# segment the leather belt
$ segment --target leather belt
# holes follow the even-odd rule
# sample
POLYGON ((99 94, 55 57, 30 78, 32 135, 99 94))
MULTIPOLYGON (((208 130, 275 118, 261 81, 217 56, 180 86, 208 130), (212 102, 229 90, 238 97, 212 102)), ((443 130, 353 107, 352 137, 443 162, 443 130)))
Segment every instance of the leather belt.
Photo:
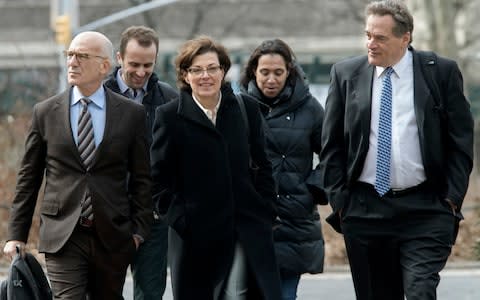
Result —
POLYGON ((425 188, 427 186, 426 182, 424 182, 420 184, 415 186, 403 189, 391 189, 383 196, 393 198, 401 197, 414 193, 418 192, 425 188))

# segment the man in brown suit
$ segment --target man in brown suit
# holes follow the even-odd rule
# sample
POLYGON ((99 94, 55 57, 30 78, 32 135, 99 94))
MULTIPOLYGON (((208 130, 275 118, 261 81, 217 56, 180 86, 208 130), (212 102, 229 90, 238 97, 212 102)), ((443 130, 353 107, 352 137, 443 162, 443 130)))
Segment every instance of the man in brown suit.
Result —
POLYGON ((123 299, 122 292, 127 267, 140 243, 147 237, 152 219, 149 160, 145 136, 145 113, 143 107, 103 87, 102 82, 111 69, 113 44, 103 35, 97 32, 84 32, 75 37, 66 53, 69 89, 34 106, 31 126, 26 141, 25 154, 22 161, 9 221, 8 240, 4 248, 4 254, 14 256, 17 245, 24 251, 39 190, 44 177, 46 182, 43 200, 40 207, 41 221, 39 251, 45 253, 47 270, 55 299, 84 299, 88 294, 91 299, 123 299), (129 185, 131 197, 127 197, 127 181, 129 185))

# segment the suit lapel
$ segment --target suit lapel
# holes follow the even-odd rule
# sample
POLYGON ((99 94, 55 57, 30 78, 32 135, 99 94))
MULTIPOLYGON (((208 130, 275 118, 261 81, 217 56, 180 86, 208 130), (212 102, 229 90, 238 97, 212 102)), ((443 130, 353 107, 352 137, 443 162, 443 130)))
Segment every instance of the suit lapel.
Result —
POLYGON ((364 64, 359 68, 357 73, 353 76, 351 80, 352 87, 352 103, 348 103, 345 105, 356 105, 359 111, 357 116, 361 116, 360 120, 354 120, 360 122, 361 132, 365 135, 366 139, 363 139, 367 144, 362 146, 368 146, 368 138, 370 133, 372 94, 372 81, 374 73, 374 69, 373 66, 369 65, 366 58, 364 64))
POLYGON ((421 69, 426 62, 421 60, 419 53, 412 49, 413 59, 413 65, 414 83, 413 81, 414 89, 414 106, 418 129, 419 130, 420 140, 424 140, 422 138, 424 135, 424 130, 423 132, 425 117, 425 108, 428 101, 433 101, 433 99, 424 77, 423 77, 421 69))
POLYGON ((70 146, 69 148, 73 155, 80 165, 83 165, 73 134, 72 130, 70 117, 71 99, 72 88, 65 91, 57 96, 55 110, 58 110, 59 115, 61 116, 61 120, 62 124, 59 128, 66 128, 62 132, 63 138, 70 146))
POLYGON ((101 154, 104 148, 110 144, 113 134, 112 132, 114 128, 113 129, 114 124, 118 124, 121 118, 121 114, 119 109, 121 104, 121 102, 117 100, 116 96, 113 92, 106 88, 105 89, 105 123, 104 134, 101 142, 98 146, 95 152, 95 157, 92 164, 92 168, 95 165, 101 154))

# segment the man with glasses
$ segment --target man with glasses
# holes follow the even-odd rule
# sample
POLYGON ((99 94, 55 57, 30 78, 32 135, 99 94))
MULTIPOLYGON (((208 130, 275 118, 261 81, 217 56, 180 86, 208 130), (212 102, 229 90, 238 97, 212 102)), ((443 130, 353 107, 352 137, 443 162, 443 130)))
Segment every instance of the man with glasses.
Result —
POLYGON ((16 191, 11 210, 5 254, 12 257, 18 247, 24 252, 39 190, 45 177, 44 195, 40 208, 41 223, 38 249, 45 254, 46 266, 55 299, 84 299, 88 295, 92 299, 121 299, 127 269, 136 250, 149 233, 152 220, 151 184, 148 151, 145 134, 145 112, 143 107, 105 88, 102 84, 112 65, 112 44, 103 34, 96 32, 83 32, 75 37, 66 53, 69 89, 34 106, 32 123, 27 136, 25 152, 18 175, 16 191), (126 192, 127 178, 130 190, 126 192))
MULTIPOLYGON (((179 97, 177 92, 166 83, 160 81, 154 71, 158 50, 159 38, 153 29, 143 26, 131 26, 124 31, 121 36, 120 45, 117 55, 118 66, 109 77, 105 83, 106 86, 116 92, 124 95, 139 103, 143 104, 147 113, 146 130, 147 145, 151 146, 152 136, 152 130, 156 107, 179 97)), ((134 300, 161 299, 166 288, 168 227, 154 211, 154 222, 149 239, 142 244, 137 253, 131 266, 134 285, 134 300)))

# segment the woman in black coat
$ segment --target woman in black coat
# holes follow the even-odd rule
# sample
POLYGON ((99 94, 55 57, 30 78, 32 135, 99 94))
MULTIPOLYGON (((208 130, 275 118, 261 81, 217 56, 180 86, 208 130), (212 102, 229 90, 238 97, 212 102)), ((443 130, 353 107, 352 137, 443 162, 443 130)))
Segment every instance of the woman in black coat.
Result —
POLYGON ((265 131, 268 157, 272 163, 274 180, 276 184, 276 203, 278 210, 278 217, 275 222, 274 231, 275 249, 282 282, 282 299, 296 299, 297 287, 302 273, 319 273, 323 271, 324 251, 324 244, 317 204, 326 204, 326 200, 322 191, 319 166, 312 170, 313 154, 319 154, 321 147, 321 132, 324 112, 320 104, 310 93, 302 71, 295 63, 295 57, 290 47, 280 39, 263 41, 253 52, 249 59, 241 82, 244 93, 254 98, 259 103, 265 122, 265 131))
POLYGON ((272 227, 276 214, 274 207, 274 185, 271 166, 264 148, 264 136, 261 127, 261 115, 255 102, 244 101, 249 121, 249 134, 242 116, 239 105, 231 89, 223 80, 231 64, 225 48, 207 37, 203 36, 186 42, 180 49, 175 62, 177 71, 177 83, 181 92, 179 101, 169 103, 157 109, 151 153, 154 198, 160 212, 165 218, 170 227, 169 236, 169 257, 171 268, 173 295, 176 300, 206 299, 280 299, 280 281, 274 253, 272 227), (254 183, 250 174, 249 163, 250 156, 259 168, 254 183), (235 297, 230 287, 243 284, 242 288, 235 297))

